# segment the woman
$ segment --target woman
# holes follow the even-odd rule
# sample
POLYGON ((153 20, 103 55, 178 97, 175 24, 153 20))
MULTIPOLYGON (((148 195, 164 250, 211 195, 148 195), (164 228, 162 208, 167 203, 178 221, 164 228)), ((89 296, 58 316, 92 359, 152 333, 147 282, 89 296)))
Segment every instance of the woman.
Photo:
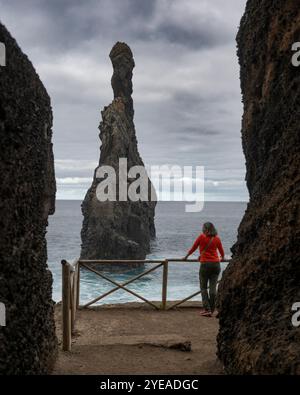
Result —
POLYGON ((200 265, 199 278, 203 304, 204 309, 201 313, 202 316, 211 317, 215 309, 215 303, 217 291, 217 282, 221 269, 220 264, 220 260, 218 252, 220 253, 222 262, 224 259, 224 252, 221 241, 217 234, 217 230, 212 223, 208 222, 203 225, 202 234, 197 238, 192 247, 184 258, 185 261, 199 246, 200 255, 199 257, 200 265), (209 295, 208 292, 208 282, 209 284, 209 295))

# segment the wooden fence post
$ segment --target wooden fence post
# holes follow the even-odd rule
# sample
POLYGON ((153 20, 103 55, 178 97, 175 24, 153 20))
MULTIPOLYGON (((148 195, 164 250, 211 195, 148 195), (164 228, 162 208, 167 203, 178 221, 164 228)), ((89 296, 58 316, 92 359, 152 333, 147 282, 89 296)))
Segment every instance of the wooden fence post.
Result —
POLYGON ((75 330, 76 308, 77 310, 77 261, 72 268, 73 272, 71 274, 71 329, 72 335, 74 334, 75 330))
POLYGON ((71 294, 70 277, 70 267, 67 261, 63 260, 61 261, 62 265, 62 309, 63 343, 63 351, 71 351, 71 321, 70 298, 71 294))
POLYGON ((70 267, 70 299, 71 317, 71 334, 73 334, 75 327, 75 317, 76 313, 75 298, 75 277, 75 273, 72 269, 74 268, 72 267, 70 267))
POLYGON ((76 293, 76 311, 79 307, 80 303, 80 263, 78 260, 77 265, 77 281, 76 288, 77 286, 76 293))
POLYGON ((165 260, 163 264, 163 271, 162 288, 162 309, 165 310, 166 310, 167 302, 167 292, 168 274, 168 260, 165 260))

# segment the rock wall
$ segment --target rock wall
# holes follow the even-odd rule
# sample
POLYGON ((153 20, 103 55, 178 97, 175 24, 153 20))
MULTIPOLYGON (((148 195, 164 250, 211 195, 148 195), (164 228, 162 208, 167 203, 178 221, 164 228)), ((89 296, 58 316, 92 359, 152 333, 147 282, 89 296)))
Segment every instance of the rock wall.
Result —
POLYGON ((239 59, 241 70, 240 75, 244 106, 244 112, 242 124, 242 139, 246 162, 247 172, 246 179, 251 199, 238 231, 238 239, 233 248, 233 259, 224 274, 220 289, 220 329, 218 337, 218 354, 224 365, 227 373, 240 374, 300 374, 300 329, 293 326, 291 322, 293 303, 300 302, 300 209, 299 158, 300 68, 295 68, 291 63, 292 53, 291 48, 293 43, 300 40, 300 10, 298 2, 291 0, 282 1, 266 0, 249 0, 242 20, 237 38, 239 59))
MULTIPOLYGON (((116 172, 116 191, 117 201, 100 201, 97 197, 97 187, 105 178, 97 178, 96 174, 98 167, 95 171, 93 182, 85 197, 82 207, 82 212, 84 217, 81 235, 82 241, 81 258, 90 259, 144 259, 150 248, 150 240, 155 237, 154 214, 156 202, 146 201, 121 201, 118 191, 119 185, 122 181, 119 177, 119 158, 126 158, 128 169, 135 165, 144 166, 143 162, 138 152, 136 135, 133 119, 134 114, 132 96, 132 72, 135 65, 132 53, 127 44, 118 42, 114 46, 109 54, 113 67, 113 74, 111 82, 114 94, 114 101, 102 111, 102 121, 100 125, 101 152, 99 164, 99 169, 103 166, 111 166, 116 172)), ((153 187, 149 179, 147 177, 149 194, 153 187)), ((126 185, 130 186, 130 179, 126 185)))
POLYGON ((56 354, 57 345, 53 315, 52 288, 52 277, 46 263, 47 255, 45 235, 48 215, 54 213, 55 191, 55 182, 51 139, 52 115, 49 96, 29 60, 23 53, 4 26, 0 24, 0 41, 6 45, 6 67, 0 67, 0 142, 1 146, 0 163, 1 182, 0 187, 0 301, 6 305, 6 327, 0 327, 0 374, 42 374, 50 371, 56 354))

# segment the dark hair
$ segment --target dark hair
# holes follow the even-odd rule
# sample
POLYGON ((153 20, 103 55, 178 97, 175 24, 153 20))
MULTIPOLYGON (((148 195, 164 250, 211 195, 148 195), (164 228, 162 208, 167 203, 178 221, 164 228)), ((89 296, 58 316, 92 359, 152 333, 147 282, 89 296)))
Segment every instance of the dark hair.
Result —
POLYGON ((204 233, 212 237, 217 236, 217 234, 218 234, 216 229, 214 225, 210 222, 207 222, 203 224, 203 233, 204 233))

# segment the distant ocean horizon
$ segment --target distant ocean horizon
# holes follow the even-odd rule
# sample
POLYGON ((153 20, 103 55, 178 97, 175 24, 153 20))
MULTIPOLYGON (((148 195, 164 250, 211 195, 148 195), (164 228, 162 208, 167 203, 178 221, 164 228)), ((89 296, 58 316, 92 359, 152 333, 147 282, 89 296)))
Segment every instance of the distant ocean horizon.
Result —
MULTIPOLYGON (((218 230, 227 258, 231 256, 230 249, 236 240, 238 227, 246 209, 247 202, 210 202, 205 202, 203 210, 198 213, 185 213, 186 202, 158 202, 156 208, 155 222, 156 230, 156 239, 151 242, 151 250, 147 257, 148 259, 181 258, 185 255, 195 239, 201 232, 202 224, 207 221, 213 222, 218 230)), ((55 214, 49 217, 49 224, 47 230, 48 264, 53 276, 53 299, 57 301, 61 300, 61 260, 65 259, 71 262, 79 257, 81 241, 80 234, 82 223, 81 205, 82 201, 78 200, 57 200, 55 214)), ((199 290, 199 263, 169 263, 168 300, 174 300, 181 299, 199 290)), ((128 286, 132 290, 150 300, 161 300, 161 270, 160 268, 128 286)), ((111 284, 92 273, 82 271, 82 277, 80 293, 80 302, 84 303, 113 288, 111 284)), ((153 265, 147 264, 138 268, 125 268, 120 271, 105 269, 105 274, 118 282, 123 282, 145 271, 153 265)), ((126 292, 120 290, 103 299, 100 303, 122 303, 140 300, 126 292)), ((221 263, 223 271, 227 263, 221 263)), ((193 258, 199 257, 195 252, 193 258)), ((199 296, 193 300, 200 300, 199 296)))

